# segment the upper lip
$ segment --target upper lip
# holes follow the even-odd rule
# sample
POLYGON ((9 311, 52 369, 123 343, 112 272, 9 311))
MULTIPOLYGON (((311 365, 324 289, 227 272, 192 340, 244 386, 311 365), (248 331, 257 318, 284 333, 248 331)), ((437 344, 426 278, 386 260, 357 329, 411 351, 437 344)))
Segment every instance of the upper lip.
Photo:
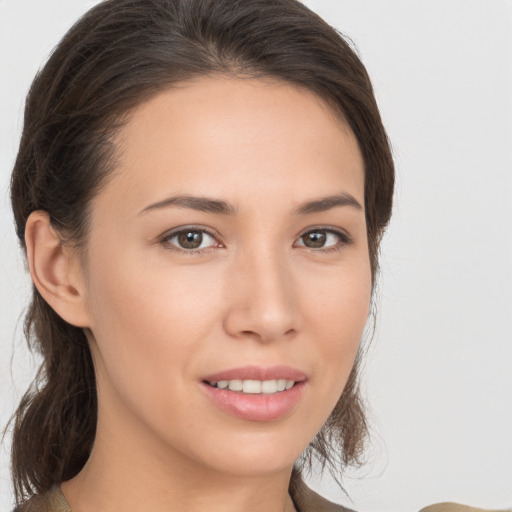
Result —
POLYGON ((209 382, 216 382, 224 380, 260 380, 260 381, 281 379, 292 380, 296 382, 304 381, 308 378, 305 373, 297 369, 284 365, 280 365, 264 367, 253 365, 229 369, 205 376, 202 380, 209 382))

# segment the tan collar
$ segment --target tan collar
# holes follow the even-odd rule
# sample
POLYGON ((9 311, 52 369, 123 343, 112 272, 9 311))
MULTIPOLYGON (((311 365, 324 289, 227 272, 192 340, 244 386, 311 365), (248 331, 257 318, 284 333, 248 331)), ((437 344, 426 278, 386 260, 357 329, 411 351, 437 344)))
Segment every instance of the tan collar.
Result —
POLYGON ((295 506, 298 512, 354 512, 354 511, 345 507, 338 505, 327 500, 309 488, 304 482, 299 474, 294 472, 290 484, 289 491, 295 506))

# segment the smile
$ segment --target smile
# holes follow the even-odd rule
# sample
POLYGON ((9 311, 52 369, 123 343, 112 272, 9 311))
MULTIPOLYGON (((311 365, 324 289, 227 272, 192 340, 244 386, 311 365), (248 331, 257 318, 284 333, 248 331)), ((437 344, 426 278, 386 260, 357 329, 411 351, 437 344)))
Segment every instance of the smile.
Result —
POLYGON ((264 367, 250 365, 222 371, 201 378, 201 388, 210 403, 212 403, 223 412, 244 420, 264 422, 289 417, 301 401, 308 383, 308 376, 300 370, 284 365, 264 367))
POLYGON ((217 382, 208 382, 209 385, 215 388, 224 389, 245 394, 257 394, 270 395, 291 389, 295 385, 295 381, 290 379, 253 380, 251 379, 244 380, 236 379, 231 380, 221 380, 217 382))

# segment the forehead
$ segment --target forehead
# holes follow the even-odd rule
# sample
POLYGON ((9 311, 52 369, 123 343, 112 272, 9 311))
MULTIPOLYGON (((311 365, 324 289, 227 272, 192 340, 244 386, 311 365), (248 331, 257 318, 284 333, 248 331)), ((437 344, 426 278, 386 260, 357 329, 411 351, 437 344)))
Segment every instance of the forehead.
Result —
POLYGON ((358 196, 362 205, 364 193, 364 166, 357 142, 350 128, 313 92, 285 83, 266 79, 224 78, 203 78, 181 84, 158 94, 135 109, 114 141, 118 151, 118 163, 112 182, 106 186, 109 195, 124 195, 123 201, 142 208, 144 203, 170 193, 193 193, 221 197, 237 204, 262 192, 263 197, 273 189, 286 194, 292 202, 305 200, 301 195, 334 193, 338 187, 358 196))

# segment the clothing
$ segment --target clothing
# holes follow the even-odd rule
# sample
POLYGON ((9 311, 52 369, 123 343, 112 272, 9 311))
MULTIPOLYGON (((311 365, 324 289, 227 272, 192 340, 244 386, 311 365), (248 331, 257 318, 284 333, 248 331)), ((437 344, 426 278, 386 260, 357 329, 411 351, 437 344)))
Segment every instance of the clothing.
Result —
MULTIPOLYGON (((307 487, 302 480, 296 482, 290 492, 293 500, 298 512, 354 512, 351 510, 330 502, 319 495, 307 487)), ((72 512, 66 500, 59 487, 55 486, 51 491, 43 495, 33 497, 12 512, 72 512)))
POLYGON ((55 486, 48 492, 42 495, 38 495, 34 496, 14 510, 13 512, 72 512, 66 500, 59 487, 55 486))
POLYGON ((512 508, 508 509, 496 510, 490 510, 486 509, 478 508, 462 505, 455 503, 447 502, 428 506, 419 512, 512 512, 512 508))
POLYGON ((327 500, 315 492, 306 485, 299 474, 294 472, 290 483, 289 492, 297 512, 355 512, 352 510, 333 503, 327 500))
MULTIPOLYGON (((354 511, 328 501, 307 487, 303 480, 298 480, 290 489, 290 493, 298 512, 354 512, 354 511)), ((43 495, 35 496, 30 499, 12 512, 72 512, 66 500, 59 487, 55 487, 50 491, 43 495)), ((486 510, 458 504, 454 503, 441 503, 424 508, 419 512, 512 512, 512 509, 497 511, 486 510)))

